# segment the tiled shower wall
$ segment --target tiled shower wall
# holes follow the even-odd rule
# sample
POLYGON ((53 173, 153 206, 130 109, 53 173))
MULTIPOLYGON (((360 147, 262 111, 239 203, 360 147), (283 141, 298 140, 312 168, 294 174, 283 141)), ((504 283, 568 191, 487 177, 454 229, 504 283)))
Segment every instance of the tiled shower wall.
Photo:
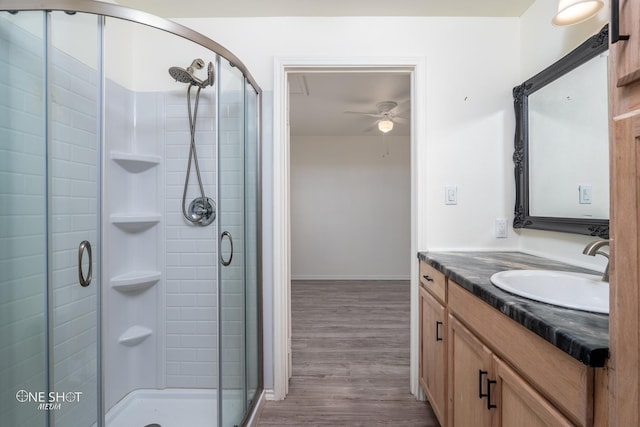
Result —
MULTIPOLYGON (((182 216, 182 197, 189 153, 190 140, 189 121, 187 111, 186 85, 177 83, 178 89, 164 95, 166 116, 165 150, 166 196, 164 201, 166 236, 165 268, 166 272, 166 387, 213 388, 217 386, 217 300, 216 289, 217 267, 217 221, 205 227, 188 223, 182 216)), ((216 201, 216 193, 215 96, 215 88, 209 87, 201 91, 196 124, 196 146, 205 195, 216 201)), ((195 198, 200 196, 194 164, 192 165, 186 201, 187 206, 195 198)), ((191 95, 192 108, 195 104, 195 87, 191 95)))
MULTIPOLYGON (((217 384, 217 298, 216 294, 217 264, 216 222, 204 227, 193 225, 182 217, 182 195, 189 154, 190 138, 186 85, 176 83, 176 89, 168 92, 134 92, 109 80, 107 84, 107 152, 124 150, 143 155, 159 154, 161 159, 153 182, 139 176, 134 186, 125 182, 114 186, 129 185, 130 197, 149 199, 157 191, 158 202, 120 201, 119 204, 135 205, 135 211, 150 212, 157 208, 162 218, 159 225, 144 233, 150 233, 160 226, 157 235, 161 240, 147 249, 158 253, 158 265, 154 267, 149 265, 138 267, 143 270, 156 268, 163 274, 157 285, 142 292, 149 294, 157 291, 157 298, 142 301, 143 295, 126 297, 116 292, 113 296, 135 305, 134 297, 139 300, 136 310, 145 312, 136 317, 142 321, 151 318, 150 309, 156 313, 157 324, 141 324, 154 331, 150 339, 138 346, 124 348, 116 342, 119 331, 112 335, 114 341, 106 344, 115 347, 107 366, 107 410, 128 392, 138 388, 215 388, 217 384), (109 387, 109 371, 135 360, 139 363, 141 357, 147 360, 143 367, 127 366, 139 374, 139 370, 157 362, 156 375, 145 373, 138 380, 118 378, 112 381, 115 391, 109 387), (161 354, 151 354, 147 342, 153 342, 161 354)), ((208 197, 216 199, 215 88, 205 88, 200 94, 196 124, 196 147, 204 190, 208 197)), ((186 200, 186 206, 200 194, 194 165, 192 165, 186 200)), ((126 260, 128 270, 135 270, 135 251, 126 260)), ((108 318, 117 318, 120 303, 109 308, 108 318)), ((195 87, 190 97, 195 112, 195 87)), ((120 267, 112 262, 108 264, 115 270, 120 267)), ((143 174, 156 173, 156 167, 143 174)))

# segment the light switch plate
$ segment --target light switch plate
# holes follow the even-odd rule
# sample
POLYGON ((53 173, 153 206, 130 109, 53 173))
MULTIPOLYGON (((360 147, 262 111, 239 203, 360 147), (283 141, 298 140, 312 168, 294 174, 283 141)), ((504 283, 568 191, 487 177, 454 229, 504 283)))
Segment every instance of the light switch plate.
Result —
POLYGON ((582 184, 580 185, 579 186, 579 203, 582 204, 592 204, 592 186, 587 184, 582 184))
POLYGON ((445 204, 448 205, 456 205, 457 203, 457 186, 451 185, 446 185, 445 188, 445 204))

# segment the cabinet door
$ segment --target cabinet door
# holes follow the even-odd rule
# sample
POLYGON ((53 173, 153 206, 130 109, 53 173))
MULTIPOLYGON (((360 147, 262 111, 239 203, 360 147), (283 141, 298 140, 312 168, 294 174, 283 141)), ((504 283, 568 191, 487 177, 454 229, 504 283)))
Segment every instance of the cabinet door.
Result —
POLYGON ((544 427, 549 426, 568 427, 574 425, 553 407, 548 401, 539 394, 517 374, 498 358, 494 357, 494 367, 496 384, 492 388, 491 403, 496 405, 493 423, 494 427, 508 427, 512 426, 525 427, 544 427))
POLYGON ((421 347, 420 376, 421 384, 434 411, 441 425, 446 425, 445 417, 446 413, 446 336, 445 309, 434 297, 422 288, 420 289, 421 335, 421 347))
MULTIPOLYGON (((621 0, 618 7, 619 17, 619 34, 629 36, 629 40, 621 40, 612 45, 615 59, 615 82, 618 87, 625 86, 634 82, 640 80, 640 22, 637 20, 640 15, 640 2, 628 0, 621 0)), ((611 13, 616 13, 613 9, 611 13)), ((610 31, 615 31, 612 27, 610 31)))
POLYGON ((490 426, 493 409, 488 409, 488 379, 493 378, 492 365, 492 353, 475 336, 458 321, 450 315, 448 320, 449 324, 448 336, 449 340, 449 353, 450 363, 448 367, 449 373, 449 394, 448 411, 449 427, 462 427, 475 426, 479 427, 490 426))
POLYGON ((611 357, 608 362, 610 379, 609 385, 610 391, 609 426, 640 426, 640 414, 638 410, 640 403, 640 383, 636 379, 640 377, 640 367, 637 350, 640 345, 640 327, 638 317, 638 304, 640 304, 640 289, 638 285, 640 278, 640 221, 637 207, 640 202, 640 184, 638 166, 640 162, 640 111, 634 111, 613 121, 614 137, 611 147, 612 181, 612 221, 612 246, 610 300, 610 351, 611 357))

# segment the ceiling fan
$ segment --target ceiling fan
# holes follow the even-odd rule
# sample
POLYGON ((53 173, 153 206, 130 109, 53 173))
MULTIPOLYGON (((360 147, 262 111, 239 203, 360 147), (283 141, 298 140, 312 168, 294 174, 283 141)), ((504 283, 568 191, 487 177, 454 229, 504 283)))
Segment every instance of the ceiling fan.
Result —
POLYGON ((407 119, 397 115, 398 105, 395 101, 384 101, 376 103, 377 113, 352 111, 345 111, 346 114, 357 114, 377 118, 373 125, 369 128, 365 129, 365 131, 369 131, 377 126, 380 131, 384 133, 387 133, 393 129, 394 123, 408 123, 407 119))

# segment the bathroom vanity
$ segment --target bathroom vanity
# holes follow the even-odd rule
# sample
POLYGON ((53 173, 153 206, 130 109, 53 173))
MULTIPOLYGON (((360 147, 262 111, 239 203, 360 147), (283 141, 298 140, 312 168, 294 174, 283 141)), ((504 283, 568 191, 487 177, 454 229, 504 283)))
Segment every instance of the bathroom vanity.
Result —
POLYGON ((420 383, 442 426, 590 426, 607 425, 607 370, 609 316, 559 307, 522 298, 503 291, 492 284, 489 277, 496 272, 517 269, 543 269, 595 273, 565 264, 518 252, 422 252, 418 254, 420 266, 420 383))

